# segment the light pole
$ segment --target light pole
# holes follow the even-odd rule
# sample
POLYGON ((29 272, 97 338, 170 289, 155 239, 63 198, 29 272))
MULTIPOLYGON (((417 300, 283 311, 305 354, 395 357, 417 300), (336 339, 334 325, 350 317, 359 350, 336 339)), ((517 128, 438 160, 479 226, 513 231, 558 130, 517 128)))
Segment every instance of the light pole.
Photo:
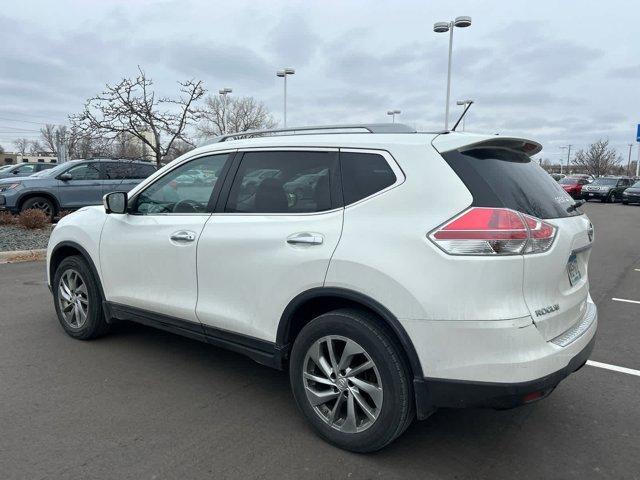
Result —
POLYGON ((388 112, 387 110, 387 115, 392 116, 392 123, 395 123, 395 115, 397 115, 401 114, 401 111, 399 110, 389 110, 388 112))
MULTIPOLYGON (((475 100, 467 99, 465 100, 460 100, 456 102, 458 106, 464 106, 464 109, 466 109, 468 105, 473 104, 475 100)), ((465 129, 465 125, 466 115, 462 120, 462 130, 464 133, 465 129)))
POLYGON ((222 97, 222 101, 223 113, 222 117, 223 121, 223 125, 222 132, 223 135, 227 133, 227 95, 233 92, 231 91, 234 91, 230 88, 224 88, 219 90, 219 93, 222 97))
POLYGON ((467 16, 460 16, 455 18, 455 20, 448 22, 435 22, 433 29, 435 33, 444 33, 449 32, 449 49, 448 62, 447 87, 445 117, 445 130, 448 130, 449 106, 450 97, 451 75, 452 56, 453 34, 454 27, 464 28, 471 26, 471 17, 467 16))
POLYGON ((284 68, 284 69, 276 72, 276 76, 284 78, 284 127, 288 126, 287 125, 287 76, 295 74, 295 70, 292 68, 284 68))
POLYGON ((628 158, 627 172, 627 176, 630 176, 630 172, 631 156, 633 144, 628 144, 629 149, 628 158))
MULTIPOLYGON (((565 149, 569 150, 568 151, 567 156, 567 173, 569 173, 569 166, 570 156, 572 144, 568 144, 570 145, 564 146, 559 147, 564 150, 565 149)), ((560 173, 562 174, 562 161, 560 161, 560 165, 561 169, 560 173)))

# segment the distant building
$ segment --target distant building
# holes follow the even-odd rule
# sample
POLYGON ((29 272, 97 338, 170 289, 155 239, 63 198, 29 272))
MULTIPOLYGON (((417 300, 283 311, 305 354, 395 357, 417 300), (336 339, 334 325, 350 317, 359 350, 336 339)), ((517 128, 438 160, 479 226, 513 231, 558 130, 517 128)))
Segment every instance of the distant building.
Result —
POLYGON ((37 154, 28 154, 22 155, 18 153, 5 152, 0 154, 0 165, 14 164, 18 163, 29 162, 54 163, 57 163, 57 157, 49 152, 44 152, 37 154))

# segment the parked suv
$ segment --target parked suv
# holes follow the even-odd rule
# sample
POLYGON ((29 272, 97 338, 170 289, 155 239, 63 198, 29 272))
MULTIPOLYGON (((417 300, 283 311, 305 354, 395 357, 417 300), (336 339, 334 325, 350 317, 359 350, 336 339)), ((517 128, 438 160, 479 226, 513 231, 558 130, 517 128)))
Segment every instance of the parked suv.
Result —
POLYGON ((588 267, 593 237, 593 226, 563 189, 529 157, 542 149, 531 140, 460 133, 420 133, 400 124, 318 128, 226 135, 177 159, 128 192, 106 194, 103 207, 90 207, 64 217, 52 233, 47 252, 47 275, 59 321, 69 336, 87 341, 105 333, 114 320, 132 320, 240 352, 260 363, 288 371, 297 406, 320 436, 344 449, 361 452, 380 449, 402 433, 415 418, 424 419, 439 407, 513 407, 544 398, 568 375, 582 367, 594 346, 597 312, 589 294, 588 267), (305 175, 313 176, 311 193, 285 187, 305 175), (199 171, 209 182, 177 182, 199 171))
POLYGON ((54 163, 32 162, 25 162, 13 165, 5 166, 0 169, 0 179, 5 178, 15 178, 29 176, 41 171, 50 169, 58 165, 54 163))
POLYGON ((40 209, 52 218, 59 210, 73 210, 81 207, 100 204, 104 194, 117 190, 128 191, 156 170, 154 165, 146 162, 136 162, 128 160, 117 160, 104 159, 100 160, 75 160, 58 165, 54 168, 38 172, 28 177, 16 179, 12 178, 0 180, 0 210, 6 210, 17 213, 26 209, 40 209))
POLYGON ((632 184, 631 179, 624 177, 599 177, 589 184, 582 187, 581 194, 583 199, 588 200, 598 199, 602 202, 614 203, 623 199, 623 191, 632 184))

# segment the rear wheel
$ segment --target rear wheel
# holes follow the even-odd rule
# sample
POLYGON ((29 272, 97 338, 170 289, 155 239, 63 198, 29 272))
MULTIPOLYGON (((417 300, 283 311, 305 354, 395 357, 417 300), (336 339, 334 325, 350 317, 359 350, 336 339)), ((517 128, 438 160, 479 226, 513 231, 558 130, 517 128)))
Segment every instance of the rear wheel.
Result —
POLYGON ((55 272, 52 287, 56 312, 60 323, 68 335, 78 339, 86 340, 95 338, 107 332, 108 326, 102 310, 102 298, 97 281, 83 258, 79 256, 71 256, 64 259, 57 268, 55 272))
POLYGON ((33 197, 26 200, 22 205, 20 209, 21 212, 30 209, 34 209, 39 210, 46 214, 49 219, 52 220, 54 216, 55 212, 55 207, 52 201, 44 197, 33 197))
POLYGON ((357 452, 368 452, 380 449, 392 441, 406 429, 413 419, 414 411, 410 374, 401 352, 385 330, 378 326, 374 318, 357 310, 341 309, 319 316, 306 325, 295 340, 290 361, 290 379, 294 396, 298 406, 319 435, 326 440, 342 448, 357 452))
POLYGON ((627 205, 630 203, 626 200, 624 200, 623 199, 622 204, 627 205))

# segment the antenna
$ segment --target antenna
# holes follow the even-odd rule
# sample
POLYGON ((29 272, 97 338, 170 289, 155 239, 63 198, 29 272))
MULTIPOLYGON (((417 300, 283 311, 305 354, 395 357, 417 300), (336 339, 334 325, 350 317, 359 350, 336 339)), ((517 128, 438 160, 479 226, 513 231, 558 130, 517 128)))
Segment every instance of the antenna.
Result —
POLYGON ((464 117, 471 106, 474 102, 473 100, 469 100, 467 103, 467 105, 463 112, 451 130, 451 131, 455 131, 457 127, 460 123, 464 117))

